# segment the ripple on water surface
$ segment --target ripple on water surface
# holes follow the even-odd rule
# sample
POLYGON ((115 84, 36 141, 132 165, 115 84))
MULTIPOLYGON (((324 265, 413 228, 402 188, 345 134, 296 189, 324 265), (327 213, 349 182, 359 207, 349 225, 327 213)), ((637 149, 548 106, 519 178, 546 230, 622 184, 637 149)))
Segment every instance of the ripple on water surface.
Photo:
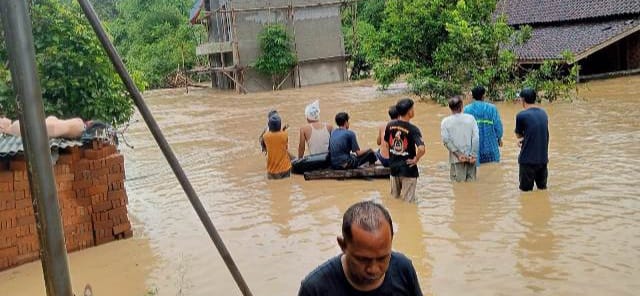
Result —
MULTIPOLYGON (((290 295, 296 293, 301 278, 322 261, 340 252, 334 240, 340 229, 341 215, 350 204, 363 199, 378 199, 391 210, 397 232, 393 247, 407 254, 413 261, 426 294, 457 295, 473 291, 474 295, 582 294, 597 295, 632 295, 640 290, 640 195, 636 184, 640 176, 640 112, 637 105, 639 77, 590 83, 578 102, 542 105, 550 115, 550 190, 521 193, 517 190, 517 147, 512 134, 515 114, 522 108, 513 102, 497 104, 504 122, 505 137, 501 163, 480 166, 478 182, 471 184, 451 184, 448 179, 447 155, 439 137, 440 120, 449 113, 447 109, 430 103, 417 103, 414 121, 421 129, 427 144, 427 157, 421 162, 417 193, 421 200, 416 204, 406 204, 389 198, 387 181, 322 181, 306 182, 298 175, 288 180, 268 181, 264 178, 265 160, 257 145, 257 137, 266 124, 266 112, 275 107, 292 127, 289 131, 289 150, 294 153, 298 143, 298 127, 304 123, 303 107, 315 99, 320 100, 322 119, 330 121, 336 112, 347 110, 351 115, 351 128, 357 132, 361 147, 375 145, 377 123, 385 121, 387 107, 406 94, 396 90, 380 94, 370 85, 356 84, 332 85, 243 96, 209 90, 196 90, 184 95, 183 90, 155 91, 145 95, 149 104, 255 295, 290 295)), ((144 124, 133 125, 128 137, 136 149, 125 149, 131 212, 142 224, 154 250, 162 258, 149 281, 162 295, 174 295, 179 288, 187 295, 240 295, 144 124)))

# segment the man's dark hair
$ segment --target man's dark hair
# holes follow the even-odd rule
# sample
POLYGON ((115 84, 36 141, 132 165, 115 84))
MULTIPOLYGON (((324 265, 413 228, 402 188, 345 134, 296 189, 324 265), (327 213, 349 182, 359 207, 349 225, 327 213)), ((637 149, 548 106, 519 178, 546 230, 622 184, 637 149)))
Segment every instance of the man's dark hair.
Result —
POLYGON ((398 118, 399 116, 399 114, 397 110, 396 106, 390 106, 389 111, 388 109, 388 114, 390 118, 390 119, 394 120, 398 118))
POLYGON ((347 210, 343 216, 342 229, 342 235, 346 242, 350 242, 352 239, 352 225, 357 225, 366 231, 374 231, 380 228, 382 218, 388 222, 392 237, 394 234, 392 220, 388 211, 381 205, 373 201, 363 201, 353 205, 347 210))
POLYGON ((281 131, 281 119, 279 115, 277 114, 273 114, 269 119, 268 124, 268 128, 270 132, 277 132, 281 131))
POLYGON ((411 109, 414 105, 414 101, 408 98, 404 98, 404 99, 399 100, 396 105, 396 108, 400 116, 405 116, 411 109))
POLYGON ((486 91, 484 87, 479 85, 475 87, 471 90, 472 96, 475 100, 483 100, 486 91))
POLYGON ((535 90, 529 87, 526 87, 522 89, 520 93, 520 97, 524 99, 524 101, 528 104, 535 104, 536 102, 537 95, 535 90))
POLYGON ((349 115, 345 112, 340 112, 336 114, 335 119, 336 124, 341 127, 344 126, 349 119, 349 115))
POLYGON ((450 98, 448 102, 448 104, 449 108, 453 111, 460 111, 462 108, 463 102, 460 96, 455 96, 451 98, 450 98))

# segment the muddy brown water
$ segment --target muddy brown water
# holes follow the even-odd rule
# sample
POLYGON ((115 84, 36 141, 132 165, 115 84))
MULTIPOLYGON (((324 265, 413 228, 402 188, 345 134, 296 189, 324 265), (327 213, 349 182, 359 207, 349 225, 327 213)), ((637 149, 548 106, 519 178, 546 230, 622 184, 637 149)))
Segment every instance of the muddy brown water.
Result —
MULTIPOLYGON (((417 103, 414 123, 421 128, 427 144, 427 153, 419 165, 421 175, 417 188, 418 204, 408 204, 389 198, 389 181, 306 181, 299 176, 279 181, 266 181, 265 160, 257 144, 257 137, 266 122, 266 113, 272 108, 278 109, 284 120, 292 126, 289 132, 290 152, 296 152, 298 142, 298 128, 304 121, 303 106, 319 98, 322 119, 330 121, 337 111, 348 111, 351 115, 351 128, 356 131, 362 147, 375 145, 376 126, 386 119, 386 108, 406 94, 401 85, 381 93, 370 83, 336 84, 270 93, 242 95, 205 89, 152 91, 145 94, 148 103, 249 285, 255 295, 296 295, 301 279, 314 267, 340 252, 335 239, 340 230, 341 215, 350 204, 365 199, 377 199, 390 209, 397 233, 393 247, 410 257, 415 265, 423 291, 428 295, 636 295, 640 289, 640 191, 637 184, 640 177, 640 76, 585 84, 581 87, 578 102, 543 104, 550 117, 550 162, 549 190, 520 193, 517 188, 517 147, 513 134, 515 114, 522 109, 517 103, 498 103, 505 130, 502 163, 480 166, 478 182, 453 185, 448 179, 447 153, 440 140, 438 125, 449 109, 430 103, 417 103)), ((125 148, 130 215, 135 218, 139 245, 113 243, 128 260, 140 260, 149 267, 138 272, 147 280, 140 284, 140 277, 122 277, 122 283, 131 285, 130 292, 117 295, 141 295, 144 288, 157 289, 157 295, 241 295, 145 125, 141 121, 132 125, 126 137, 135 149, 125 148)), ((0 289, 20 295, 15 283, 40 284, 42 278, 36 267, 30 271, 10 278, 7 272, 0 274, 0 289)), ((99 273, 100 267, 76 265, 72 261, 72 271, 110 278, 120 273, 118 267, 99 273)), ((102 295, 116 295, 106 284, 102 295)), ((118 252, 109 252, 103 256, 119 258, 118 252)))

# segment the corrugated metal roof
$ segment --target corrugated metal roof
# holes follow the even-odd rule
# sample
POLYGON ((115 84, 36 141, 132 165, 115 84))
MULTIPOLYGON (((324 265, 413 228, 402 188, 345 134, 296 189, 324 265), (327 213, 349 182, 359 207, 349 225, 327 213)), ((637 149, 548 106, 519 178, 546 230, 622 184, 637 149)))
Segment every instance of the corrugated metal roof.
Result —
POLYGON ((531 24, 537 24, 563 22, 620 16, 636 15, 640 13, 640 0, 532 0, 500 0, 497 5, 496 10, 497 13, 506 15, 510 25, 531 24))
MULTIPOLYGON (((10 135, 0 135, 0 157, 14 156, 18 153, 23 152, 23 147, 21 137, 17 137, 10 135)), ((51 148, 55 148, 64 149, 70 147, 82 146, 84 144, 80 141, 76 140, 65 139, 59 138, 53 138, 55 139, 50 139, 49 143, 51 148)))

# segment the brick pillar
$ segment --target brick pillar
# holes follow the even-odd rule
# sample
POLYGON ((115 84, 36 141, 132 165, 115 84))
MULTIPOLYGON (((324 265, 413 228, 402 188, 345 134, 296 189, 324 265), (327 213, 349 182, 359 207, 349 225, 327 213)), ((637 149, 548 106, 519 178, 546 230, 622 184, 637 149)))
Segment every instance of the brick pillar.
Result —
MULTIPOLYGON (((84 147, 74 147, 62 150, 54 167, 56 183, 64 230, 67 251, 71 252, 119 239, 130 238, 133 234, 126 207, 128 200, 124 185, 124 157, 117 152, 116 146, 95 142, 84 147)), ((25 159, 21 156, 15 156, 9 159, 0 159, 0 271, 5 269, 39 259, 39 244, 29 187, 25 159)))

